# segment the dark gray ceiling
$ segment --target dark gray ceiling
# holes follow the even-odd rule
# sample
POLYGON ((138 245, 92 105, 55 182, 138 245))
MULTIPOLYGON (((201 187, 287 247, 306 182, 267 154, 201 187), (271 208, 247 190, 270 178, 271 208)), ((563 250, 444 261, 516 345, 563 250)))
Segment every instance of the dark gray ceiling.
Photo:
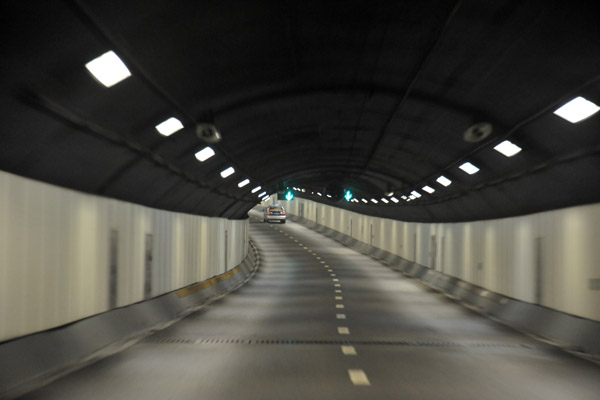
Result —
POLYGON ((556 108, 577 95, 600 104, 600 23, 592 2, 514 1, 222 1, 80 1, 3 2, 2 84, 0 150, 0 169, 54 184, 163 209, 240 219, 259 199, 249 191, 258 184, 272 192, 287 186, 306 188, 305 196, 367 214, 412 221, 460 221, 504 217, 600 201, 600 117, 595 116, 574 125, 552 114, 556 108), (118 53, 133 76, 107 89, 93 79, 83 65, 110 49, 118 53), (207 145, 195 135, 195 125, 213 121, 224 139, 213 147, 217 155, 201 164, 193 155, 207 145), (359 198, 380 199, 389 188, 399 197, 417 189, 424 196, 411 202, 357 204, 338 200, 342 189, 351 189, 359 198), (492 123, 494 133, 477 144, 463 140, 463 131, 479 121, 492 123), (157 133, 153 126, 171 116, 179 118, 186 127, 168 138, 157 133), (507 138, 524 150, 509 159, 492 148, 507 138), (468 160, 482 169, 475 175, 467 175, 457 167, 468 160), (441 173, 454 182, 447 188, 434 182, 441 173), (231 164, 237 172, 225 180, 218 173, 231 164), (312 191, 333 194, 332 199, 310 195, 312 191), (437 189, 431 195, 420 190, 425 184, 437 189), (238 189, 237 182, 249 177, 251 184, 238 189))

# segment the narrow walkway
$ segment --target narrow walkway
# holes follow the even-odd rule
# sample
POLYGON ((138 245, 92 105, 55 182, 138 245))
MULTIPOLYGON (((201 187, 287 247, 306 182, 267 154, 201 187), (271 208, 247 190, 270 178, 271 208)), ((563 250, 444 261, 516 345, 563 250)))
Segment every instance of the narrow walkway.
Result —
POLYGON ((561 352, 477 315, 372 260, 292 222, 282 225, 265 224, 252 217, 251 234, 262 252, 262 265, 255 278, 239 290, 125 351, 64 378, 24 398, 31 399, 207 399, 313 400, 392 399, 448 400, 491 399, 598 400, 600 392, 600 367, 561 352))

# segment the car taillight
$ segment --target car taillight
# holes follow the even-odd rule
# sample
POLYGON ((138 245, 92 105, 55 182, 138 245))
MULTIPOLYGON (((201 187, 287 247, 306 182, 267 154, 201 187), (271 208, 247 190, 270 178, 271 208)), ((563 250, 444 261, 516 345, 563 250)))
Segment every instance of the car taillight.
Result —
POLYGON ((280 215, 286 215, 286 213, 285 212, 281 212, 280 215))
POLYGON ((273 215, 273 212, 269 212, 266 214, 270 215, 273 215))

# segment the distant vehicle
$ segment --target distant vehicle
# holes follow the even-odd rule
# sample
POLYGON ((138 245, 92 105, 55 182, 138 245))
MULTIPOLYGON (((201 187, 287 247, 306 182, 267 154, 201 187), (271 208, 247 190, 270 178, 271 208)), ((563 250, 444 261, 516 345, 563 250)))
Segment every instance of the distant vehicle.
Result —
POLYGON ((278 221, 283 224, 286 222, 286 214, 285 210, 280 204, 274 204, 264 209, 264 216, 263 221, 266 222, 278 221))

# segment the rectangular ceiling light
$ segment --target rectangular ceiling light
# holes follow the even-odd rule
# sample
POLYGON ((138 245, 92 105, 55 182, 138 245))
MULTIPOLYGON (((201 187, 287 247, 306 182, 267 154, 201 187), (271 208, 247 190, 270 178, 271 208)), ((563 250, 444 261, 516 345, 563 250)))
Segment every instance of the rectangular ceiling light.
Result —
POLYGON ((390 198, 394 203, 398 203, 399 201, 396 197, 392 197, 390 198))
POLYGON ((378 204, 378 201, 376 199, 372 198, 371 201, 372 202, 376 204, 378 204))
POLYGON ((419 192, 415 191, 412 191, 411 194, 413 196, 416 198, 420 198, 422 196, 419 192))
POLYGON ((435 189, 434 189, 429 186, 424 186, 422 189, 428 193, 432 193, 435 192, 435 189))
POLYGON ((369 202, 365 199, 363 198, 360 200, 364 203, 368 203, 369 202))
POLYGON ((479 168, 469 162, 466 162, 459 167, 459 168, 465 172, 472 175, 473 174, 477 173, 479 170, 479 168))
POLYGON ((409 197, 408 201, 416 199, 416 196, 415 196, 411 194, 409 197))
POLYGON ((235 173, 235 169, 231 166, 220 172, 220 174, 222 178, 226 178, 229 176, 230 176, 235 173))
POLYGON ((323 195, 319 192, 317 192, 318 197, 319 196, 321 196, 323 195))
POLYGON ((255 187, 254 189, 252 189, 251 193, 255 193, 261 189, 261 186, 259 186, 255 187))
POLYGON ((248 179, 246 179, 238 183, 238 187, 240 187, 240 188, 245 186, 250 183, 250 180, 248 179))
POLYGON ((200 162, 203 162, 215 155, 215 151, 210 147, 206 147, 196 153, 195 156, 200 162))
POLYGON ((387 199, 383 198, 380 200, 386 204, 390 203, 389 202, 387 199))
POLYGON ((182 123, 175 117, 172 117, 168 119, 155 126, 155 129, 161 134, 165 136, 169 136, 174 133, 182 129, 183 127, 182 123))
POLYGON ((122 61, 113 51, 109 51, 89 62, 85 66, 94 77, 97 80, 106 87, 110 87, 123 80, 131 76, 131 73, 122 61))
POLYGON ((263 197, 262 200, 262 201, 266 201, 270 199, 270 195, 267 195, 263 197))
POLYGON ((554 114, 559 116, 568 121, 572 123, 576 123, 581 121, 591 116, 600 110, 598 106, 592 102, 582 97, 576 97, 554 111, 554 114))
POLYGON ((495 150, 501 153, 507 157, 511 157, 516 154, 520 152, 522 149, 518 146, 507 140, 506 140, 494 147, 494 151, 495 150))
POLYGON ((442 175, 443 176, 438 177, 436 181, 442 185, 447 187, 448 186, 453 182, 449 179, 442 175))
POLYGON ((266 195, 266 191, 264 191, 260 193, 257 197, 262 197, 266 195))

